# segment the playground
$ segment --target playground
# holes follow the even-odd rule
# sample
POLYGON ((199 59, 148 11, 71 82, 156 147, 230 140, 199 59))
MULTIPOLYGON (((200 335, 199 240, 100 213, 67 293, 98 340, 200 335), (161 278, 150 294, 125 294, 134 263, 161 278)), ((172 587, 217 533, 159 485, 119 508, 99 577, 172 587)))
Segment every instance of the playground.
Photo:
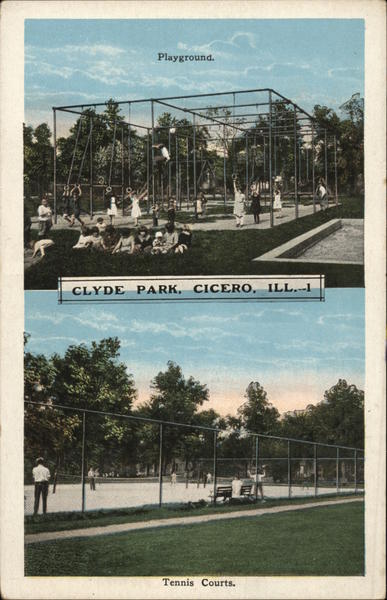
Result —
MULTIPOLYGON (((274 262, 267 266, 251 263, 254 259, 331 218, 362 218, 364 199, 347 196, 340 191, 338 178, 340 143, 336 133, 289 99, 272 89, 257 89, 188 96, 53 107, 54 137, 54 178, 42 208, 40 197, 26 196, 25 250, 26 288, 55 289, 58 276, 125 274, 157 275, 218 274, 284 272, 274 262), (67 137, 56 137, 62 115, 77 118, 67 137), (166 238, 173 241, 164 250, 152 252, 164 255, 149 260, 156 233, 162 246, 166 238), (146 249, 137 240, 140 227, 148 230, 149 244, 146 249), (50 242, 45 256, 35 244, 44 239, 50 242), (188 238, 189 242, 178 250, 184 257, 174 256, 179 240, 188 238), (104 249, 103 253, 83 251, 97 246, 104 249), (239 260, 228 254, 232 248, 239 260), (213 260, 218 255, 224 257, 224 261, 213 260), (110 238, 106 243, 106 227, 110 238)), ((351 270, 342 278, 334 264, 327 269, 327 285, 362 285, 361 247, 355 262, 356 272, 351 270)), ((325 273, 323 256, 317 260, 319 271, 325 273)), ((342 242, 351 247, 351 240, 342 242)))

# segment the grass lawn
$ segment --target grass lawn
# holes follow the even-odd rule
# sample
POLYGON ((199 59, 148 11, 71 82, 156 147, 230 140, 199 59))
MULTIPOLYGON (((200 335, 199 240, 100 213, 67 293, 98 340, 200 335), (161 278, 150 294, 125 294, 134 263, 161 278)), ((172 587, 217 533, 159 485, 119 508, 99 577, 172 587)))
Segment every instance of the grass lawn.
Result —
POLYGON ((40 262, 31 266, 25 273, 25 289, 56 289, 58 276, 104 276, 141 275, 145 276, 160 275, 207 275, 222 274, 226 275, 309 274, 325 274, 327 287, 360 287, 364 285, 364 266, 352 265, 293 263, 252 262, 252 259, 293 238, 333 218, 362 218, 363 204, 361 199, 343 199, 343 204, 337 208, 333 207, 327 211, 304 217, 292 222, 279 225, 272 229, 256 230, 197 231, 194 235, 191 249, 184 255, 150 256, 139 256, 111 255, 87 251, 76 252, 71 249, 79 237, 79 232, 70 229, 53 231, 52 238, 57 244, 48 251, 46 257, 40 262))
POLYGON ((309 509, 298 511, 195 525, 178 526, 82 539, 76 539, 27 545, 25 557, 25 576, 123 576, 234 575, 249 576, 272 575, 335 576, 363 575, 364 571, 364 505, 360 502, 351 504, 309 509))
MULTIPOLYGON (((162 508, 155 506, 148 506, 120 509, 105 509, 82 512, 69 512, 41 514, 35 516, 31 515, 25 517, 25 534, 31 534, 50 531, 59 531, 134 522, 190 516, 207 515, 217 513, 225 513, 237 510, 248 510, 296 504, 311 504, 322 501, 333 501, 337 499, 337 494, 316 497, 267 499, 264 505, 259 501, 239 500, 233 500, 227 503, 207 504, 203 501, 163 506, 162 508)), ((343 494, 341 498, 353 497, 353 494, 343 494)))

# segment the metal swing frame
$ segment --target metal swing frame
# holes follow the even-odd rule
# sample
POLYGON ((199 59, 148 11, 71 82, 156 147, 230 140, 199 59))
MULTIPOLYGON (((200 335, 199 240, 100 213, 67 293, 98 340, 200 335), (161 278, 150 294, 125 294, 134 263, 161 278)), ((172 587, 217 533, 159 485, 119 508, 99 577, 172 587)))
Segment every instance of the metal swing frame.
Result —
MULTIPOLYGON (((222 139, 207 137, 206 142, 223 142, 223 201, 225 207, 227 202, 227 183, 229 167, 227 152, 226 132, 232 131, 232 172, 239 164, 235 157, 235 144, 244 142, 244 185, 246 198, 249 192, 249 186, 255 175, 255 161, 250 160, 252 139, 256 146, 258 138, 263 149, 263 195, 268 197, 270 205, 270 227, 274 226, 274 182, 279 173, 278 148, 281 139, 293 140, 294 212, 295 220, 299 217, 300 188, 299 183, 302 171, 302 140, 309 136, 311 140, 310 151, 304 153, 308 179, 311 171, 313 211, 316 211, 315 191, 316 187, 315 167, 317 146, 316 137, 323 141, 323 179, 329 188, 328 173, 333 170, 334 201, 338 204, 337 159, 337 136, 335 131, 320 127, 316 119, 292 100, 270 88, 253 89, 121 101, 113 102, 118 106, 128 106, 128 120, 110 123, 121 128, 121 142, 124 147, 124 130, 127 130, 127 151, 128 187, 132 183, 132 158, 131 131, 141 129, 146 146, 146 167, 147 211, 157 198, 155 151, 154 147, 156 130, 168 129, 168 149, 171 155, 174 140, 175 161, 168 161, 168 196, 171 196, 173 175, 171 170, 174 164, 176 202, 181 207, 183 198, 182 169, 183 160, 179 155, 181 142, 187 149, 184 167, 186 174, 186 196, 188 208, 192 192, 194 199, 198 191, 198 164, 197 133, 200 128, 206 128, 210 133, 213 126, 223 133, 222 139), (164 127, 156 124, 156 110, 165 110, 190 118, 189 125, 180 126, 175 124, 164 127), (131 122, 131 110, 133 106, 144 106, 148 116, 146 125, 131 122), (289 110, 282 114, 278 122, 276 108, 283 105, 289 110), (254 95, 255 102, 246 102, 246 95, 254 95), (215 103, 222 97, 226 97, 226 103, 215 103), (218 111, 229 111, 219 116, 218 111), (170 133, 171 127, 176 130, 174 134, 170 133), (328 152, 329 142, 333 151, 328 152), (190 160, 190 146, 192 155, 190 160)), ((107 107, 107 102, 77 105, 53 106, 54 161, 54 217, 57 221, 57 116, 59 112, 68 113, 90 118, 90 141, 89 145, 90 163, 89 183, 90 187, 90 215, 94 212, 94 189, 96 185, 93 178, 93 115, 87 112, 87 108, 107 107)), ((123 200, 125 187, 124 176, 125 166, 123 152, 121 158, 121 180, 120 184, 123 200)), ((113 153, 110 168, 110 174, 113 166, 113 153)), ((75 155, 74 150, 71 171, 75 155)))

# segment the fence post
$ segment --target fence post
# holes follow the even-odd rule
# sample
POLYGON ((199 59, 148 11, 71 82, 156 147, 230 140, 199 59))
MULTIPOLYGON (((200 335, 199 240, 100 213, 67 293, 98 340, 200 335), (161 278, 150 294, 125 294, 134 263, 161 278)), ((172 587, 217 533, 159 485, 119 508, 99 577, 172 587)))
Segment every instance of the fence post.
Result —
POLYGON ((54 187, 53 191, 54 203, 54 223, 57 224, 57 145, 56 122, 56 110, 57 109, 53 108, 53 138, 54 142, 53 153, 53 158, 54 180, 54 187))
POLYGON ((336 452, 336 492, 338 495, 339 491, 339 447, 337 447, 336 452))
POLYGON ((213 464, 213 501, 215 505, 216 503, 216 496, 217 476, 217 431, 215 431, 214 434, 214 443, 213 464))
POLYGON ((288 454, 287 458, 288 476, 288 497, 291 498, 291 486, 292 488, 291 481, 291 443, 289 439, 288 442, 288 454))
POLYGON ((258 466, 259 446, 259 436, 257 435, 255 439, 255 498, 257 502, 258 496, 258 466))
POLYGON ((86 413, 87 412, 83 411, 82 428, 82 456, 81 461, 82 459, 81 470, 81 481, 82 501, 82 514, 85 510, 85 455, 86 433, 86 413))
POLYGON ((159 507, 163 506, 162 505, 162 457, 163 435, 163 425, 164 424, 160 423, 159 430, 159 507))
POLYGON ((316 497, 318 492, 317 475, 317 444, 314 444, 314 494, 316 497))
POLYGON ((354 455, 354 489, 355 495, 357 492, 357 451, 355 448, 354 455))

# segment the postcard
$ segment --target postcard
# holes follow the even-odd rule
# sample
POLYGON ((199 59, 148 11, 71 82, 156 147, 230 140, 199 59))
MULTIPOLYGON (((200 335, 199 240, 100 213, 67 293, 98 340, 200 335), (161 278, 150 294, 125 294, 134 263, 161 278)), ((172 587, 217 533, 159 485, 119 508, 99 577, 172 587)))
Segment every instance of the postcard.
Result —
POLYGON ((2 593, 5 598, 384 598, 385 384, 384 262, 385 258, 385 6, 380 2, 254 2, 4 2, 2 13, 2 336, 2 593))

